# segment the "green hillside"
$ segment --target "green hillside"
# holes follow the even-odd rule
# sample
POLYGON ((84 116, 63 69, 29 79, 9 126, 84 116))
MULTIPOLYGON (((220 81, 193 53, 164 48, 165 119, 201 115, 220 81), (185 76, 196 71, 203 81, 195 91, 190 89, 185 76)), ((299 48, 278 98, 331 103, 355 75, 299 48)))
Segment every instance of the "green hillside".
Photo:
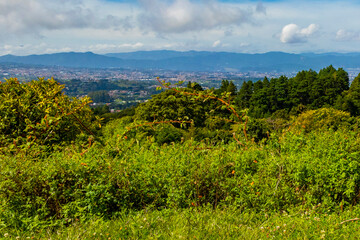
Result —
POLYGON ((14 78, 1 82, 0 90, 0 237, 12 239, 266 239, 356 239, 359 226, 360 174, 360 101, 359 76, 350 83, 346 71, 331 66, 318 72, 303 71, 293 78, 266 79, 256 82, 246 82, 238 91, 232 82, 224 80, 220 88, 205 90, 197 83, 175 86, 159 80, 159 87, 164 90, 133 110, 128 110, 109 121, 95 114, 89 107, 90 98, 70 98, 63 93, 64 86, 51 79, 20 83, 14 78))

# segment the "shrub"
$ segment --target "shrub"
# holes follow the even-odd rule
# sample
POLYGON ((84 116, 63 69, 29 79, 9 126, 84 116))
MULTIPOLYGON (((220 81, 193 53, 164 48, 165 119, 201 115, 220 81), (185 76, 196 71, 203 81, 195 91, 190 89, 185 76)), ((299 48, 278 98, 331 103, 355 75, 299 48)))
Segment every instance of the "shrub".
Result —
POLYGON ((178 142, 180 142, 183 136, 183 134, 181 130, 170 125, 165 124, 165 125, 160 126, 156 127, 155 136, 155 140, 157 143, 161 145, 165 143, 178 142))
POLYGON ((46 80, 42 79, 21 84, 16 78, 11 78, 0 84, 0 114, 0 148, 10 147, 17 151, 22 148, 28 149, 34 145, 51 146, 54 144, 61 144, 68 143, 76 139, 80 133, 84 133, 88 135, 92 135, 98 121, 93 121, 93 115, 89 107, 90 99, 86 98, 79 99, 75 98, 70 98, 62 92, 64 86, 59 84, 53 79, 46 80))
POLYGON ((321 129, 325 130, 330 129, 336 130, 342 127, 349 127, 354 119, 350 117, 350 113, 339 110, 332 108, 323 108, 316 110, 310 110, 303 113, 298 116, 295 120, 293 125, 297 128, 303 128, 307 132, 321 129))

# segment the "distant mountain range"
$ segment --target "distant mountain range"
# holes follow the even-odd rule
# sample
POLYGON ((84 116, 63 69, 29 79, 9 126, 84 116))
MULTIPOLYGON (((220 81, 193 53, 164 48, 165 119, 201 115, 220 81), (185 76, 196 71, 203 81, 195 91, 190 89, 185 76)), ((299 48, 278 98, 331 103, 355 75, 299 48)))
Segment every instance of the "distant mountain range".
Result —
POLYGON ((346 54, 338 53, 314 54, 315 53, 294 54, 279 52, 271 52, 260 54, 251 54, 224 52, 191 51, 183 52, 175 51, 161 50, 159 51, 142 51, 126 53, 113 53, 102 55, 96 54, 89 52, 81 53, 73 52, 49 54, 23 56, 5 55, 0 57, 0 63, 14 63, 32 65, 93 68, 116 68, 146 70, 163 70, 186 71, 219 71, 224 72, 237 71, 246 72, 250 71, 269 72, 288 72, 311 69, 318 70, 332 64, 336 67, 351 68, 360 68, 360 53, 350 53, 346 54))

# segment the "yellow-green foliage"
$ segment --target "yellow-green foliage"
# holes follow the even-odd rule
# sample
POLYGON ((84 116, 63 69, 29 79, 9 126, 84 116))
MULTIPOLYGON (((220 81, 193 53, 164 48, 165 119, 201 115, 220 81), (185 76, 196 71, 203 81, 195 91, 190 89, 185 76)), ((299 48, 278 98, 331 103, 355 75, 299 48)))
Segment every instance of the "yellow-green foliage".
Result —
POLYGON ((339 110, 332 108, 322 108, 315 110, 310 110, 303 113, 296 118, 293 124, 296 128, 303 128, 307 132, 322 129, 322 130, 333 129, 335 130, 342 127, 348 127, 353 119, 350 117, 350 113, 339 110))
POLYGON ((35 162, 21 156, 1 156, 0 161, 0 225, 26 230, 33 230, 39 227, 28 223, 65 225, 77 219, 85 220, 94 216, 99 216, 107 219, 116 217, 119 212, 130 210, 137 211, 144 209, 177 209, 200 208, 206 206, 213 208, 231 207, 240 211, 271 214, 283 211, 306 211, 315 207, 321 212, 349 209, 360 201, 359 193, 360 177, 360 151, 359 134, 355 132, 329 130, 321 133, 315 131, 308 134, 288 132, 280 138, 273 136, 269 139, 266 145, 247 143, 247 148, 239 146, 236 142, 212 146, 190 140, 184 143, 159 146, 153 143, 151 138, 147 142, 139 141, 135 138, 120 138, 116 131, 112 137, 110 132, 106 132, 109 142, 105 142, 105 146, 95 145, 85 152, 77 152, 71 146, 35 162))
POLYGON ((93 117, 89 107, 90 99, 86 98, 79 99, 66 96, 62 91, 64 86, 59 84, 53 79, 46 80, 42 79, 25 83, 20 83, 16 78, 10 78, 0 84, 0 148, 10 148, 2 151, 18 151, 20 146, 24 148, 30 148, 35 145, 49 145, 67 142, 73 140, 82 132, 91 133, 96 121, 92 122, 93 117))
MULTIPOLYGON (((360 133, 355 127, 349 126, 354 120, 348 113, 329 108, 305 112, 295 119, 292 130, 268 133, 268 122, 248 119, 232 128, 234 140, 212 144, 203 139, 181 139, 181 132, 163 122, 137 123, 130 117, 109 122, 99 136, 100 141, 86 146, 82 149, 74 148, 74 144, 52 150, 41 158, 36 158, 21 149, 43 151, 42 147, 74 140, 81 132, 91 133, 96 121, 91 122, 91 112, 87 105, 88 99, 71 99, 61 93, 62 87, 53 80, 42 80, 21 84, 15 79, 9 79, 0 86, 0 95, 3 100, 0 104, 0 203, 0 236, 16 237, 15 233, 47 232, 47 227, 63 228, 76 222, 86 223, 94 219, 120 219, 124 224, 124 231, 112 237, 123 238, 142 238, 139 234, 156 229, 160 220, 165 218, 164 231, 168 231, 169 222, 175 228, 186 223, 190 227, 179 234, 175 232, 165 235, 148 235, 149 238, 189 238, 195 235, 198 239, 217 238, 250 238, 238 234, 248 232, 252 238, 312 238, 307 234, 317 231, 316 238, 324 236, 322 231, 332 231, 325 225, 338 223, 337 219, 327 219, 320 228, 318 216, 325 213, 333 214, 346 210, 359 209, 360 195, 360 133), (228 214, 235 212, 252 220, 242 222, 228 214), (291 228, 283 224, 295 226, 303 226, 307 229, 305 234, 299 233, 301 227, 291 233, 291 228), (279 215, 289 217, 288 222, 277 225, 279 215), (264 135, 267 139, 258 142, 249 139, 264 135), (215 222, 222 218, 229 222, 229 227, 215 222), (315 224, 307 223, 310 210, 315 224), (218 225, 227 228, 218 235, 218 225), (167 217, 175 215, 173 222, 167 217), (200 225, 198 218, 205 223, 200 225), (258 222, 258 226, 249 222, 258 222), (206 229, 198 230, 205 225, 206 229), (211 224, 206 223, 211 218, 211 224), (134 227, 134 221, 139 228, 134 227)), ((87 234, 67 237, 91 239, 87 234)), ((146 104, 141 113, 145 114, 151 106, 146 104)), ((92 232, 94 238, 99 237, 92 232)))
POLYGON ((36 232, 6 232, 8 239, 14 239, 17 237, 21 239, 50 239, 54 240, 75 239, 87 239, 91 240, 102 239, 168 239, 172 240, 183 239, 239 239, 243 240, 266 239, 347 239, 359 239, 359 225, 356 220, 360 213, 360 209, 356 208, 351 211, 347 211, 339 213, 326 213, 320 214, 313 210, 300 213, 294 212, 289 213, 285 212, 272 215, 262 213, 244 212, 232 207, 227 207, 215 210, 208 207, 200 208, 176 209, 165 209, 160 211, 148 210, 133 212, 121 212, 118 218, 108 221, 100 218, 96 218, 86 223, 72 222, 69 227, 57 228, 53 232, 48 229, 41 230, 36 232), (355 220, 346 222, 351 219, 355 220))

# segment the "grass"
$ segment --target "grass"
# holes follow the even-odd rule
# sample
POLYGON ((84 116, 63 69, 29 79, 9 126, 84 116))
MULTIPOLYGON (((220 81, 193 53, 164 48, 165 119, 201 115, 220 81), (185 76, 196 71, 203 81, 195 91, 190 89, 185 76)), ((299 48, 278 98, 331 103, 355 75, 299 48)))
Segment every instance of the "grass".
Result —
POLYGON ((236 143, 224 144, 209 147, 203 143, 189 142, 159 146, 150 143, 131 140, 117 141, 104 147, 95 145, 86 152, 80 152, 75 149, 67 148, 42 159, 30 159, 20 156, 0 156, 0 238, 13 239, 355 239, 359 238, 360 221, 341 222, 360 217, 359 196, 360 145, 358 133, 346 131, 326 131, 306 134, 288 131, 278 138, 270 138, 266 145, 249 143, 246 149, 239 147, 236 143))
POLYGON ((119 213, 117 217, 112 220, 106 220, 99 218, 94 218, 85 222, 78 220, 67 227, 54 229, 48 228, 42 229, 35 232, 5 232, 0 230, 1 236, 6 239, 128 239, 360 239, 359 233, 360 225, 360 221, 352 221, 341 224, 344 220, 353 219, 359 216, 360 209, 355 209, 339 213, 317 213, 315 210, 301 213, 278 213, 271 216, 250 211, 246 212, 241 212, 238 210, 229 208, 212 210, 214 209, 206 207, 194 208, 177 210, 171 209, 166 209, 159 211, 147 210, 127 213, 123 212, 119 213))

